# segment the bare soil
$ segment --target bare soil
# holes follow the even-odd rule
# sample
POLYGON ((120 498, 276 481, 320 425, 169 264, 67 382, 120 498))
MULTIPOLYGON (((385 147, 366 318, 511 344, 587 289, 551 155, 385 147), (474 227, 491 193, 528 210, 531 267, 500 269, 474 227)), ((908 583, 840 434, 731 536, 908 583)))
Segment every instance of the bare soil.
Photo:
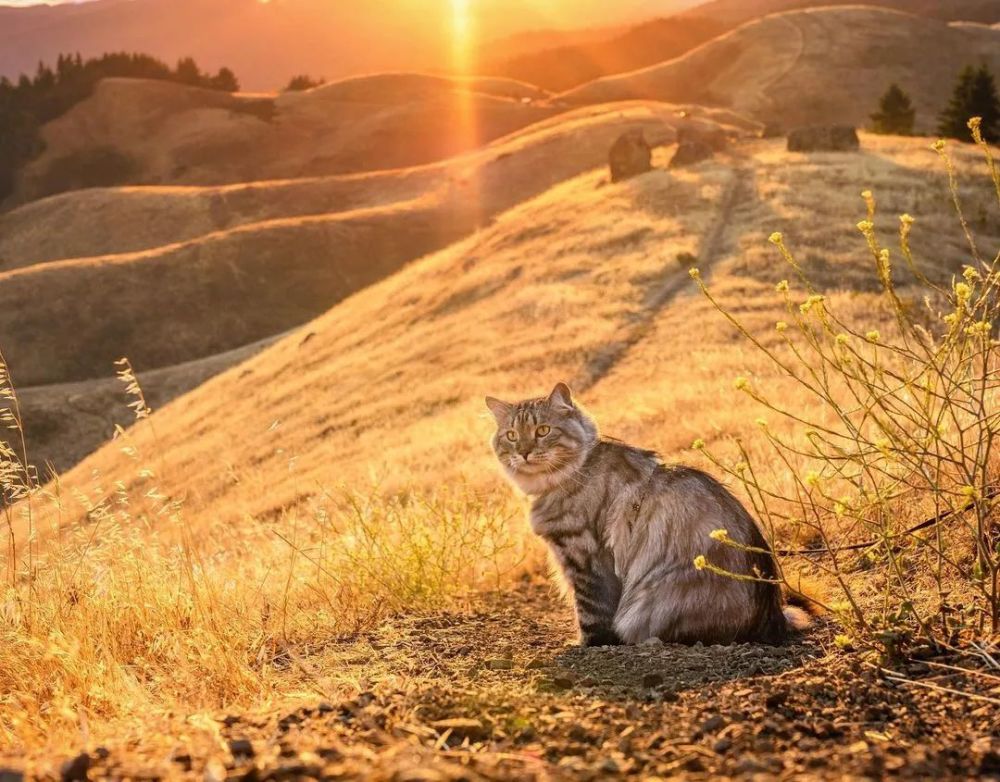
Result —
POLYGON ((983 674, 934 676, 933 660, 911 664, 901 672, 921 684, 895 684, 858 655, 830 648, 831 628, 821 621, 796 644, 780 648, 754 645, 695 647, 669 645, 588 649, 575 646, 571 611, 546 583, 527 582, 516 594, 482 596, 465 609, 395 620, 372 633, 333 642, 310 659, 294 657, 292 662, 316 670, 318 684, 329 667, 358 683, 355 697, 315 701, 262 714, 218 714, 216 739, 191 741, 153 735, 109 748, 94 748, 77 758, 40 760, 29 772, 41 778, 259 780, 309 779, 446 780, 661 778, 710 779, 929 779, 1000 778, 1000 709, 994 704, 927 687, 980 688, 983 674))

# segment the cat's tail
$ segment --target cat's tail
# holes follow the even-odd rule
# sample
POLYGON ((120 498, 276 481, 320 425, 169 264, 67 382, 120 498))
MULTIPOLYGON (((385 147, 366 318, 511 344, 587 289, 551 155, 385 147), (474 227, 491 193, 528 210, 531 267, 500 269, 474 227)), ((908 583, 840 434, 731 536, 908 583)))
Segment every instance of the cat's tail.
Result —
POLYGON ((795 574, 782 588, 784 600, 783 614, 790 630, 802 632, 812 625, 813 619, 826 613, 823 597, 823 591, 817 583, 806 578, 799 574, 795 574))

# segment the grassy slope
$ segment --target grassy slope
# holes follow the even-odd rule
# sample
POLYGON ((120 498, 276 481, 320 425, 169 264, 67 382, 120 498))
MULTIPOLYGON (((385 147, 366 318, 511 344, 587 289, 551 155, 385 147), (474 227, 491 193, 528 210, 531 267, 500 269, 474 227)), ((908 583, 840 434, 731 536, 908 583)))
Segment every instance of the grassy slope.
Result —
MULTIPOLYGON (((55 657, 17 631, 0 674, 27 719, 11 735, 36 736, 39 726, 59 723, 48 735, 57 744, 77 732, 75 710, 49 713, 36 704, 84 704, 95 741, 120 729, 118 720, 241 705, 311 687, 311 667, 279 663, 320 640, 368 625, 384 611, 439 603, 444 595, 509 582, 512 550, 538 572, 537 550, 518 521, 519 502, 500 481, 486 443, 491 427, 481 400, 485 393, 511 397, 543 392, 561 378, 574 383, 607 432, 697 463, 686 447, 695 436, 722 443, 752 434, 755 408, 730 388, 732 375, 749 372, 762 388, 775 388, 775 380, 692 291, 678 253, 692 253, 723 301, 766 331, 783 314, 772 283, 785 274, 765 240, 769 230, 782 228, 804 262, 840 291, 834 295, 863 323, 880 324, 865 251, 852 225, 863 212, 855 193, 872 185, 891 233, 892 215, 907 209, 918 221, 913 244, 940 275, 966 258, 947 214, 945 181, 925 141, 865 137, 863 154, 787 155, 777 140, 746 143, 727 156, 678 172, 661 171, 612 187, 599 170, 581 172, 502 215, 489 227, 355 294, 297 333, 176 400, 133 429, 128 446, 108 445, 61 479, 59 515, 40 499, 35 502, 36 554, 52 552, 36 597, 40 629, 62 652, 55 657), (343 502, 338 487, 367 493, 376 479, 378 499, 343 502), (70 529, 65 522, 81 518, 80 504, 90 509, 87 523, 70 529), (93 510, 107 496, 112 512, 93 510), (61 545, 52 525, 62 521, 61 545)), ((980 175, 968 190, 973 210, 996 196, 980 175)), ((346 694, 358 683, 330 668, 322 686, 346 694)), ((974 226, 986 247, 1000 244, 1000 225, 986 220, 974 226)), ((980 171, 972 150, 962 150, 959 168, 980 171)))
POLYGON ((917 129, 934 129, 938 112, 947 104, 957 74, 969 63, 988 62, 995 72, 1000 66, 1000 31, 983 26, 955 25, 893 11, 855 6, 790 12, 753 21, 674 60, 639 71, 607 77, 562 94, 561 98, 574 103, 595 103, 628 98, 643 98, 695 102, 726 106, 762 121, 788 127, 825 122, 846 122, 864 126, 890 82, 897 82, 912 96, 917 112, 917 129))
MULTIPOLYGON (((626 127, 644 126, 652 137, 670 139, 680 116, 668 107, 635 105, 580 110, 527 128, 466 157, 418 168, 351 176, 265 182, 217 188, 133 188, 86 191, 54 197, 17 209, 2 219, 7 238, 0 245, 12 270, 0 273, 4 306, 0 329, 14 376, 21 387, 109 376, 114 359, 126 354, 141 372, 152 396, 162 402, 206 377, 201 371, 145 374, 150 370, 203 358, 284 332, 325 310, 335 302, 411 260, 459 238, 503 210, 578 172, 600 165, 612 140, 626 127), (112 251, 112 255, 72 258, 74 252, 112 251), (16 303, 32 301, 27 311, 16 303)), ((25 420, 39 459, 65 469, 110 436, 112 421, 121 421, 121 410, 107 408, 106 384, 97 381, 90 392, 78 383, 72 392, 78 403, 64 409, 62 431, 53 401, 68 398, 61 390, 49 394, 41 388, 25 395, 25 420), (75 411, 82 408, 95 413, 83 439, 75 411)), ((740 121, 724 114, 707 114, 721 121, 740 121)))
POLYGON ((411 166, 463 152, 557 112, 529 101, 543 94, 531 85, 504 79, 455 80, 412 74, 385 74, 337 82, 307 92, 265 96, 221 94, 171 83, 129 79, 102 80, 93 95, 44 128, 45 152, 24 169, 10 204, 22 203, 71 188, 70 179, 63 172, 77 170, 81 164, 66 161, 85 160, 97 150, 110 149, 130 162, 121 176, 121 184, 217 184, 411 166))
MULTIPOLYGON (((870 287, 865 256, 851 228, 862 208, 850 195, 873 184, 887 218, 907 210, 919 220, 914 242, 925 257, 958 264, 963 248, 942 208, 945 184, 925 141, 865 137, 863 155, 787 155, 776 142, 755 142, 748 154, 675 173, 661 171, 618 186, 601 186, 601 172, 583 173, 500 217, 494 225, 349 298, 308 327, 309 341, 293 336, 167 407, 157 418, 161 444, 183 481, 172 489, 205 498, 193 512, 214 519, 267 515, 307 500, 314 482, 357 480, 384 468, 389 482, 429 487, 461 478, 488 485, 495 483, 486 441, 490 426, 479 397, 538 393, 561 378, 576 382, 609 431, 677 455, 695 436, 724 437, 746 429, 741 404, 728 396, 729 381, 747 362, 743 350, 686 285, 671 286, 686 273, 675 256, 690 251, 712 272, 728 303, 763 325, 780 317, 778 298, 764 295, 782 273, 764 240, 771 230, 782 227, 805 260, 864 307, 870 287), (274 474, 294 454, 296 474, 268 483, 267 493, 254 497, 247 490, 274 474), (210 466, 225 461, 243 476, 240 485, 225 485, 210 466)), ((122 467, 112 447, 89 459, 66 480, 80 480, 94 468, 109 476, 122 467)), ((994 219, 977 226, 994 244, 1000 231, 994 219)), ((985 181, 969 193, 988 205, 985 181)), ((961 150, 971 169, 974 156, 961 150)))

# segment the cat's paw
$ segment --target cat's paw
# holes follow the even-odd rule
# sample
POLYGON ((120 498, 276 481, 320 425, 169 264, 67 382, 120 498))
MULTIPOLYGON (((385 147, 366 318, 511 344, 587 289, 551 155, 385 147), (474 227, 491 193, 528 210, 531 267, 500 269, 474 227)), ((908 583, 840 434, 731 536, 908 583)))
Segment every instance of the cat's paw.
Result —
POLYGON ((624 643, 611 628, 582 633, 581 640, 581 645, 585 647, 618 646, 624 643))

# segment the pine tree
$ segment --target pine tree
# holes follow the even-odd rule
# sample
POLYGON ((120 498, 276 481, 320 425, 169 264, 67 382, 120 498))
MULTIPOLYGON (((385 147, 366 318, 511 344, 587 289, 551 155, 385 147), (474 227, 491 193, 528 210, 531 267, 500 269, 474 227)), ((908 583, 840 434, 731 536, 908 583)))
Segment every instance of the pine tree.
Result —
POLYGON ((892 83, 880 100, 879 111, 871 115, 873 124, 872 128, 875 133, 894 135, 912 135, 915 121, 915 110, 909 97, 897 84, 892 83))
POLYGON ((994 77, 985 65, 977 69, 971 66, 966 67, 960 75, 948 107, 941 113, 938 131, 943 136, 971 142, 971 132, 968 127, 968 120, 972 117, 977 116, 982 118, 982 134, 987 141, 1000 141, 1000 101, 994 77))
POLYGON ((210 88, 228 92, 235 92, 239 91, 240 87, 239 81, 231 69, 223 66, 218 72, 210 81, 210 88))

